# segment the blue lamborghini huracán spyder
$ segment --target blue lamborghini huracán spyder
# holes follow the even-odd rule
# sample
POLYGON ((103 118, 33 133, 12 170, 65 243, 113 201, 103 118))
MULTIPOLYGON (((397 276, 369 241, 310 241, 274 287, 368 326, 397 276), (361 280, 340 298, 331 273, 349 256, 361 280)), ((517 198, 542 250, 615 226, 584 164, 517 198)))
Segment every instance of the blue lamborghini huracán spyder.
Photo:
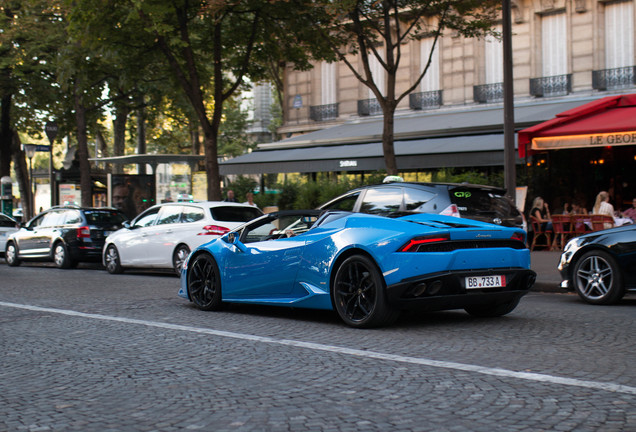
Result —
POLYGON ((412 309, 427 311, 463 309, 472 315, 483 317, 502 316, 512 311, 534 283, 536 274, 530 269, 530 258, 525 231, 471 220, 432 214, 410 214, 391 218, 383 216, 335 211, 302 210, 277 212, 257 218, 215 240, 199 247, 190 254, 182 270, 180 296, 192 301, 197 308, 204 310, 218 310, 225 303, 243 303, 334 310, 346 324, 355 327, 375 327, 389 324, 396 319, 401 310, 412 309))

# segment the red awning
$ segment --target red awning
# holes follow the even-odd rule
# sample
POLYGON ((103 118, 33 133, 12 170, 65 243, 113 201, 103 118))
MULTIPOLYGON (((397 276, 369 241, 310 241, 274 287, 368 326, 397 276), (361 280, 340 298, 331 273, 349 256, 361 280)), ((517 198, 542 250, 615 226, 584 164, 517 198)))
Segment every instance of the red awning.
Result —
POLYGON ((636 145, 636 94, 605 97, 559 114, 553 119, 519 131, 518 136, 518 144, 519 154, 522 158, 534 151, 557 149, 622 145, 636 145))

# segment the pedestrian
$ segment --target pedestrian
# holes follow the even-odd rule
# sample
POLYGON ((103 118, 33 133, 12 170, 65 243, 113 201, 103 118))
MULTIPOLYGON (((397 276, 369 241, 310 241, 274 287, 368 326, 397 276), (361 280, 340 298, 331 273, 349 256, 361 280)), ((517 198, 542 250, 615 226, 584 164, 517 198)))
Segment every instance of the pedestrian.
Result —
POLYGON ((534 219, 537 222, 541 224, 543 231, 553 231, 552 225, 551 216, 549 208, 548 203, 544 201, 542 197, 536 197, 533 202, 532 207, 530 211, 530 217, 534 219))
POLYGON ((235 195, 233 190, 228 190, 227 192, 226 199, 223 201, 228 202, 237 202, 235 195))
POLYGON ((628 208, 628 209, 622 212, 623 217, 629 218, 634 222, 636 222, 636 198, 634 198, 632 202, 632 207, 628 208))
POLYGON ((248 192, 246 195, 246 197, 247 201, 243 203, 254 207, 258 207, 254 201, 254 199, 253 201, 254 196, 252 192, 248 192))

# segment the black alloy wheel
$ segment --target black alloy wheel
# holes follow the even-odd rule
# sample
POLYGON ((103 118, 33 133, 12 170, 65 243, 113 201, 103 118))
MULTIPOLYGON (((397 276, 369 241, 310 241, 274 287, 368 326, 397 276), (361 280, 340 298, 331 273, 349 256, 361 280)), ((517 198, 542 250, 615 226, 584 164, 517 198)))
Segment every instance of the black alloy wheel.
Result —
POLYGON ((181 244, 177 247, 173 254, 173 268, 176 274, 180 276, 184 264, 190 252, 190 248, 186 245, 181 244))
POLYGON ((119 274, 123 272, 123 268, 121 265, 121 260, 119 256, 118 251, 115 245, 112 244, 108 246, 104 255, 104 264, 107 270, 111 274, 119 274))
POLYGON ((188 295, 198 309, 209 311, 210 310, 220 310, 222 302, 220 274, 216 263, 212 256, 206 253, 202 253, 190 260, 187 272, 187 287, 188 295))
POLYGON ((343 321, 348 325, 359 328, 368 328, 381 326, 389 324, 397 318, 399 312, 389 307, 386 301, 384 289, 385 285, 383 277, 374 262, 369 258, 363 255, 353 255, 345 260, 336 271, 332 292, 332 298, 335 309, 343 321))
POLYGON ((572 277, 575 289, 578 295, 586 302, 592 304, 606 305, 618 302, 625 294, 625 290, 622 284, 622 276, 614 258, 606 252, 598 250, 599 251, 591 251, 583 255, 575 264, 572 277))

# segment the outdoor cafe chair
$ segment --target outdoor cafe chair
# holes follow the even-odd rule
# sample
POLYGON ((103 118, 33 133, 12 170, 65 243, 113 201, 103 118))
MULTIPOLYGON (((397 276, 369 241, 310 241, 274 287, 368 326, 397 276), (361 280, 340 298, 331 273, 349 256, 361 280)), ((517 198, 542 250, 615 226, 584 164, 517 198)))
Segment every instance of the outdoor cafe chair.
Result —
POLYGON ((590 215, 590 219, 592 226, 592 231, 598 231, 614 227, 614 218, 608 215, 595 214, 590 215))
POLYGON ((547 247, 548 251, 552 249, 552 232, 544 230, 541 223, 535 218, 531 216, 530 218, 533 231, 533 237, 531 245, 529 250, 533 251, 535 247, 547 247))
POLYGON ((554 238, 553 247, 557 247, 561 250, 563 249, 567 241, 571 238, 574 233, 572 219, 569 215, 552 215, 552 222, 554 234, 554 238))
POLYGON ((575 236, 579 236, 584 234, 589 231, 586 225, 586 222, 590 223, 590 216, 583 214, 576 214, 571 216, 571 224, 574 237, 575 236))

